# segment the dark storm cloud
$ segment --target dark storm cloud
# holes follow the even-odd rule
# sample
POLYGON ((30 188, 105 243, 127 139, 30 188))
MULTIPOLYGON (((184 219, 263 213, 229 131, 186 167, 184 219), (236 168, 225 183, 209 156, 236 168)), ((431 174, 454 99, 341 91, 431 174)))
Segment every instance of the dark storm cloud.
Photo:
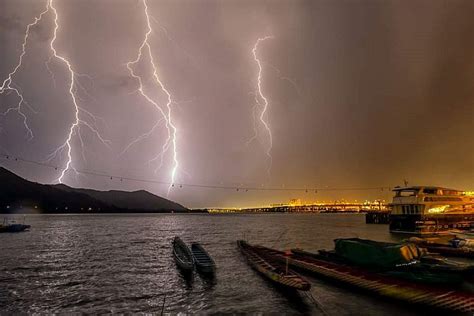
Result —
MULTIPOLYGON (((180 162, 179 181, 187 183, 334 187, 396 185, 407 179, 413 184, 433 184, 472 189, 474 185, 474 121, 474 2, 469 0, 361 1, 252 1, 149 1, 153 30, 150 41, 160 77, 173 95, 180 162), (260 129, 260 139, 248 146, 244 145, 253 133, 252 110, 254 99, 256 67, 250 51, 256 39, 265 35, 275 36, 260 46, 259 53, 263 63, 263 90, 270 102, 268 117, 273 133, 273 170, 270 179, 265 172, 265 133, 260 129), (285 80, 281 76, 295 79, 297 87, 285 80)), ((146 27, 141 1, 110 0, 69 2, 56 0, 61 23, 57 43, 58 49, 72 61, 76 70, 91 75, 94 80, 86 85, 93 99, 83 96, 81 106, 105 119, 108 126, 100 129, 113 144, 111 149, 106 148, 89 132, 84 133, 87 161, 83 161, 77 148, 75 154, 77 167, 130 176, 168 180, 170 161, 166 159, 164 168, 153 174, 154 166, 147 163, 160 149, 167 134, 160 128, 148 139, 136 144, 125 154, 119 154, 133 139, 149 130, 161 115, 136 93, 137 81, 129 76, 125 63, 134 59, 146 27)), ((64 134, 72 119, 72 107, 65 84, 67 80, 63 64, 52 62, 57 84, 55 89, 43 64, 49 58, 48 41, 51 37, 52 18, 45 15, 45 21, 35 28, 24 68, 16 79, 40 113, 30 117, 35 134, 33 142, 25 143, 21 120, 13 114, 2 120, 1 148, 40 161, 64 140, 64 134)), ((389 198, 389 192, 339 192, 319 194, 234 192, 185 189, 174 191, 170 197, 190 206, 254 204, 286 201, 293 196, 309 200, 336 198, 389 198)), ((11 0, 0 4, 0 26, 8 32, 0 34, 3 59, 0 63, 0 75, 5 76, 14 64, 25 26, 43 9, 43 1, 11 0)), ((163 195, 167 187, 137 183, 118 183, 105 179, 70 175, 68 184, 106 189, 147 189, 163 195)), ((28 166, 10 166, 16 171, 37 181, 51 182, 58 176, 49 170, 28 166)), ((162 102, 164 98, 153 85, 146 60, 136 69, 146 77, 146 90, 162 102)), ((64 163, 64 156, 55 162, 64 163)), ((0 106, 6 107, 3 97, 0 106)), ((81 144, 75 139, 75 148, 81 144)))

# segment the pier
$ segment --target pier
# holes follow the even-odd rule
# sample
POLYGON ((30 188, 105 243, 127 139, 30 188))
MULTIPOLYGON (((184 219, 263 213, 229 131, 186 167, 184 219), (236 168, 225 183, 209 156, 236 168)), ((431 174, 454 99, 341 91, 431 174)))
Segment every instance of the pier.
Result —
POLYGON ((390 212, 387 210, 383 211, 375 211, 367 212, 365 216, 366 218, 366 223, 369 224, 389 224, 390 222, 390 212))

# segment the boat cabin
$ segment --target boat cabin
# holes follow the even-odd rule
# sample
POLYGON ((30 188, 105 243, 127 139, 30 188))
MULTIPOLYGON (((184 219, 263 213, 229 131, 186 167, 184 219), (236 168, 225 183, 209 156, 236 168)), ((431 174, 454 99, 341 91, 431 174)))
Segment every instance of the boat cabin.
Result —
POLYGON ((460 190, 428 186, 412 186, 414 187, 396 188, 394 189, 395 195, 391 204, 392 209, 391 214, 406 215, 435 214, 448 213, 446 212, 469 210, 474 206, 474 196, 471 196, 460 190))
POLYGON ((474 194, 459 190, 440 187, 428 186, 413 186, 409 187, 397 187, 393 190, 395 194, 390 205, 391 209, 390 216, 390 232, 422 233, 423 232, 437 232, 441 230, 458 229, 468 229, 474 225, 474 194))

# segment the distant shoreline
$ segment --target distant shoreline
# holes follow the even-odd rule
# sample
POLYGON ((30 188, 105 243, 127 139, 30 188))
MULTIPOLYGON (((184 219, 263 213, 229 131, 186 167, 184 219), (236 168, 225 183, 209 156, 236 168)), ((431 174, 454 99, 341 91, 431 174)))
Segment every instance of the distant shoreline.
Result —
POLYGON ((112 214, 135 215, 146 214, 174 214, 178 215, 183 214, 197 214, 220 215, 250 215, 273 214, 309 214, 313 215, 322 214, 365 214, 368 212, 364 211, 357 212, 351 211, 340 211, 336 212, 332 211, 326 212, 274 212, 270 211, 254 212, 241 211, 227 212, 210 212, 205 209, 199 209, 195 210, 178 211, 158 210, 148 210, 126 211, 114 210, 97 212, 95 211, 69 212, 43 212, 39 211, 19 212, 0 212, 0 215, 91 215, 112 214))
POLYGON ((208 214, 208 210, 182 210, 178 211, 162 210, 121 210, 113 209, 109 211, 99 211, 101 212, 93 211, 86 211, 64 212, 35 211, 31 210, 30 211, 18 212, 19 211, 9 212, 1 211, 0 214, 5 215, 39 215, 43 214, 48 215, 54 214, 63 215, 67 215, 71 214, 72 215, 76 214, 80 215, 87 214, 93 215, 104 214, 192 214, 208 214))

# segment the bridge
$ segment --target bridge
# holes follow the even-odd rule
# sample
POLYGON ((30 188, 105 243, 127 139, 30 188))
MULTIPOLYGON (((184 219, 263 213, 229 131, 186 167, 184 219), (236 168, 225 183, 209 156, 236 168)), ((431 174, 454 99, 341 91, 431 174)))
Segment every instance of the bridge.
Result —
POLYGON ((217 208, 207 210, 211 213, 321 213, 344 212, 378 212, 388 210, 388 204, 377 201, 378 202, 362 203, 348 203, 344 202, 324 203, 297 205, 276 205, 248 208, 217 208))

